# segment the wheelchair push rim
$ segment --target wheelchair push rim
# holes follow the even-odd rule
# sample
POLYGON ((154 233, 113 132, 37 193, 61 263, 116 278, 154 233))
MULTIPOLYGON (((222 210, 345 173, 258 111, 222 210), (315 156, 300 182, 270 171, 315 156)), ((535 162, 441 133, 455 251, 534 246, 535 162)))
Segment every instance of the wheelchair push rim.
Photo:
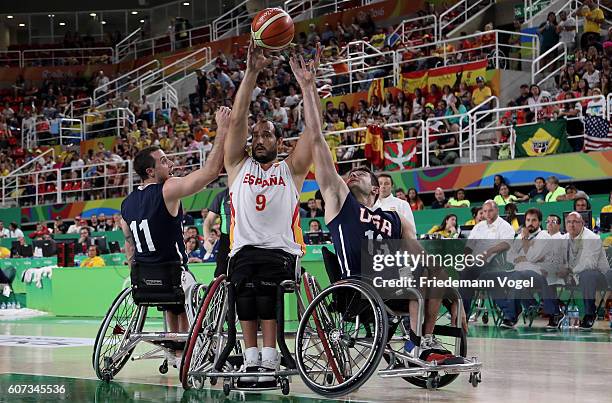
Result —
POLYGON ((94 352, 92 356, 92 364, 97 377, 102 380, 110 380, 118 373, 129 359, 134 349, 133 348, 126 352, 125 355, 116 362, 112 362, 110 368, 106 367, 106 358, 111 359, 125 344, 131 333, 141 331, 144 325, 144 321, 146 314, 146 308, 137 306, 133 301, 131 295, 132 290, 131 287, 125 289, 118 295, 109 309, 98 331, 94 346, 94 352))
POLYGON ((193 387, 199 388, 203 387, 204 381, 204 376, 199 376, 195 377, 189 374, 194 368, 201 367, 208 359, 211 369, 214 364, 214 357, 210 356, 211 350, 214 354, 213 341, 213 335, 217 329, 219 321, 223 321, 222 312, 227 294, 227 290, 222 284, 225 280, 225 275, 222 275, 213 280, 208 289, 205 297, 201 302, 196 319, 192 324, 186 346, 182 357, 179 375, 183 388, 187 390, 193 387), (193 357, 196 352, 197 356, 193 357))
POLYGON ((296 361, 300 375, 305 384, 315 393, 328 397, 340 396, 354 391, 367 381, 377 367, 382 357, 387 336, 387 317, 382 300, 371 287, 358 281, 351 280, 339 282, 320 292, 308 307, 300 322, 296 338, 296 361), (343 308, 334 310, 334 306, 343 308), (345 302, 343 306, 339 301, 345 302))

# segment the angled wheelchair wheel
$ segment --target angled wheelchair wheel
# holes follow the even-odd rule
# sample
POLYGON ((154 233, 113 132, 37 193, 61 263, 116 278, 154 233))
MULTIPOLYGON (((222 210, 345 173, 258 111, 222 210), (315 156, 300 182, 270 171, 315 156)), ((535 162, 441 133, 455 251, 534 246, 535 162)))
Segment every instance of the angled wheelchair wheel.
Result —
POLYGON ((128 360, 133 352, 134 348, 130 349, 127 353, 117 359, 113 358, 125 345, 131 333, 135 332, 139 332, 143 329, 146 313, 146 308, 140 307, 133 302, 131 294, 131 287, 125 289, 118 295, 109 309, 100 327, 96 337, 92 359, 92 364, 97 377, 102 380, 109 381, 119 372, 128 360))
MULTIPOLYGON (((451 321, 449 317, 450 315, 447 307, 443 305, 438 316, 434 330, 434 334, 443 346, 457 356, 466 357, 467 351, 467 337, 463 328, 455 326, 451 321)), ((394 333, 389 335, 388 349, 391 351, 403 352, 404 344, 408 334, 408 329, 404 320, 402 320, 390 330, 394 333)), ((403 377, 404 380, 416 386, 423 388, 429 388, 428 383, 431 387, 431 378, 420 376, 403 377)), ((436 388, 441 388, 453 382, 460 374, 444 374, 436 378, 436 388)), ((396 358, 393 367, 397 369, 405 367, 405 362, 396 358)), ((390 365, 391 356, 385 352, 384 357, 385 361, 390 365)), ((410 363, 409 367, 415 367, 416 365, 410 363)))
POLYGON ((203 377, 195 375, 189 375, 189 372, 195 371, 202 372, 212 369, 215 359, 216 341, 216 334, 220 329, 225 318, 225 314, 227 294, 227 290, 225 282, 225 276, 221 275, 214 280, 209 286, 205 297, 202 301, 199 308, 198 313, 191 327, 185 350, 182 357, 179 377, 184 388, 185 389, 195 388, 199 389, 203 387, 204 381, 203 377))
POLYGON ((302 380, 313 392, 328 397, 334 397, 348 394, 360 387, 375 371, 382 357, 387 336, 387 317, 382 299, 371 286, 356 280, 342 280, 321 291, 308 306, 300 322, 296 337, 296 362, 302 380))

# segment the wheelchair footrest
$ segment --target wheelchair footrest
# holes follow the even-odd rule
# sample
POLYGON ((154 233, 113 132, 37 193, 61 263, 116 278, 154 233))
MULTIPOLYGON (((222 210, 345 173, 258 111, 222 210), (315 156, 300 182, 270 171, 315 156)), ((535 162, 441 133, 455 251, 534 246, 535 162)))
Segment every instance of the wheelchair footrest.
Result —
POLYGON ((442 372, 448 374, 455 374, 465 372, 481 372, 482 364, 475 356, 471 359, 465 358, 463 364, 436 365, 436 364, 423 362, 421 366, 417 366, 408 368, 384 369, 377 372, 383 378, 419 376, 426 376, 432 372, 442 372))
POLYGON ((185 348, 186 342, 182 341, 176 341, 158 340, 154 340, 150 342, 153 344, 164 348, 176 351, 183 351, 185 348))
POLYGON ((291 376, 298 375, 298 370, 279 370, 279 371, 260 373, 262 372, 242 372, 238 371, 226 372, 221 372, 213 371, 205 373, 206 377, 227 378, 238 378, 248 376, 262 376, 287 377, 291 376))

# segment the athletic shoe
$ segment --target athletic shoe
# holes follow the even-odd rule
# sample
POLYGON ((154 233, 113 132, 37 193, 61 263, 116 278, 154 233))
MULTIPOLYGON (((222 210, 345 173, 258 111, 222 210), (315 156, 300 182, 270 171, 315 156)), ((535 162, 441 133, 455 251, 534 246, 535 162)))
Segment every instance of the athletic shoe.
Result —
MULTIPOLYGON (((275 348, 266 347, 262 348, 261 360, 261 364, 259 368, 259 373, 265 373, 274 372, 280 369, 280 355, 275 348)), ((257 387, 276 387, 276 380, 275 376, 262 376, 260 375, 257 380, 257 387)))
POLYGON ((579 330, 584 331, 591 331, 594 323, 595 319, 593 315, 585 315, 579 325, 579 330))
POLYGON ((434 335, 424 335, 421 340, 421 345, 422 351, 419 358, 424 361, 431 362, 435 361, 439 365, 445 365, 460 364, 464 363, 463 357, 457 357, 447 350, 434 335))
MULTIPOLYGON (((240 370, 241 372, 245 372, 254 373, 258 372, 259 368, 261 362, 258 349, 257 347, 247 348, 244 352, 244 363, 240 370)), ((239 378, 237 384, 238 387, 252 387, 256 385, 258 378, 255 374, 252 376, 244 376, 239 378)))
POLYGON ((560 315, 556 314, 558 315, 553 315, 549 317, 549 321, 546 327, 548 329, 558 329, 559 327, 560 322, 563 317, 563 315, 560 315))
POLYGON ((504 319, 500 326, 501 328, 510 329, 514 329, 516 324, 516 322, 508 319, 504 319))

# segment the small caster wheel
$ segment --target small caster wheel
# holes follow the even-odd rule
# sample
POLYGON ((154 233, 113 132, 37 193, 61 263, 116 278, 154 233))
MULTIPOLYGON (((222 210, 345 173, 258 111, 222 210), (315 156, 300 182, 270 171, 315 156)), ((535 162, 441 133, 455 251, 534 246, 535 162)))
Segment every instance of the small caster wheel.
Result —
POLYGON ((211 377, 209 381, 212 386, 215 386, 217 383, 217 378, 215 377, 211 377))
POLYGON ((160 365, 159 370, 160 373, 162 374, 166 374, 168 371, 168 364, 167 360, 163 360, 165 361, 160 365))
POLYGON ((426 384, 426 388, 429 390, 437 389, 439 386, 440 380, 440 376, 437 374, 431 374, 427 379, 426 384))
POLYGON ((473 373, 471 374, 470 375, 470 382, 473 387, 477 387, 478 385, 481 381, 481 377, 480 373, 473 373))
POLYGON ((112 376, 110 372, 111 371, 104 371, 102 375, 103 381, 108 384, 112 380, 112 376))
POLYGON ((290 390, 289 382, 287 378, 284 378, 280 380, 281 391, 284 396, 285 394, 285 396, 289 394, 290 390))
POLYGON ((482 320, 483 324, 488 324, 489 319, 488 314, 489 313, 485 312, 482 317, 482 320))
POLYGON ((228 396, 230 393, 230 389, 231 391, 229 383, 225 383, 223 386, 223 392, 225 396, 228 396))

